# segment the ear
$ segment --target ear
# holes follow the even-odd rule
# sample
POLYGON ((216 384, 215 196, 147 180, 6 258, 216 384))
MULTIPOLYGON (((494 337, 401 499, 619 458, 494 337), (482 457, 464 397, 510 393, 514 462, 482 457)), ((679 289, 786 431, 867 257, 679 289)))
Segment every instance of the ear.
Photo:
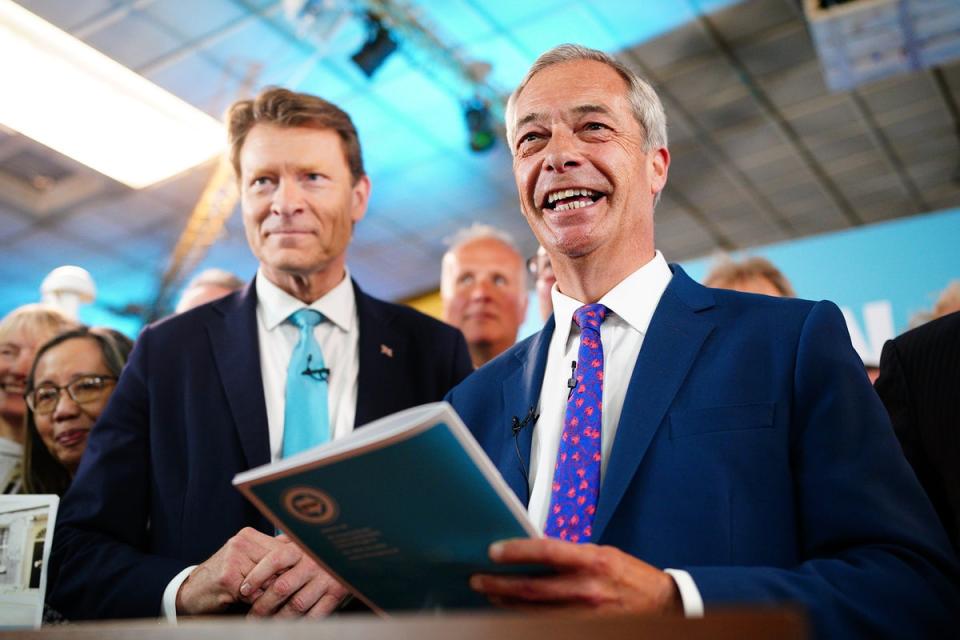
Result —
POLYGON ((652 195, 656 195, 664 188, 667 181, 668 169, 670 162, 670 155, 667 148, 662 147, 651 152, 648 161, 648 176, 651 187, 651 191, 652 195))
POLYGON ((368 175, 363 175, 352 188, 351 213, 351 220, 355 223, 364 217, 369 203, 369 199, 371 191, 371 183, 368 175))

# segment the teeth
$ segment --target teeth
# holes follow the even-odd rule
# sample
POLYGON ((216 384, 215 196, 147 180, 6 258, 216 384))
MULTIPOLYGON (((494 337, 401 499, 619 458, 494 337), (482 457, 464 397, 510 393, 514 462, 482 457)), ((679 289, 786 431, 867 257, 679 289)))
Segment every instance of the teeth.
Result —
POLYGON ((556 191, 548 195, 548 203, 551 204, 561 199, 579 196, 589 197, 593 195, 594 191, 587 189, 568 189, 564 190, 556 191))
POLYGON ((554 210, 557 211, 565 211, 585 207, 592 203, 583 202, 583 201, 578 200, 568 203, 564 203, 556 206, 554 210))

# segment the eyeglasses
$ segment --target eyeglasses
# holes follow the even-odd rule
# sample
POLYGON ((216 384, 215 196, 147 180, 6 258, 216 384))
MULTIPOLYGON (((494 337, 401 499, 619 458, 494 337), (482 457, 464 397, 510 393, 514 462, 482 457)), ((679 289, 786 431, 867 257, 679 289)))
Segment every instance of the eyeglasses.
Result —
POLYGON ((26 393, 24 397, 29 408, 37 414, 44 415, 52 413, 55 409, 59 401, 61 391, 66 390, 70 398, 77 404, 83 404, 92 402, 101 398, 107 388, 115 383, 118 377, 112 376, 87 375, 78 378, 63 386, 57 386, 50 384, 43 385, 26 393))
POLYGON ((537 254, 527 259, 526 264, 528 270, 535 278, 553 269, 550 261, 549 256, 537 254))

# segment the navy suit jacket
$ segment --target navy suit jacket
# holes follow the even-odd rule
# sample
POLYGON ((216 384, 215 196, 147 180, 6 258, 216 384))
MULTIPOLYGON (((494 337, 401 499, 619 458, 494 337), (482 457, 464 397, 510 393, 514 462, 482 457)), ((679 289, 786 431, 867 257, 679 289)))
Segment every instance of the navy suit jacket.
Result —
MULTIPOLYGON (((797 602, 808 609, 818 634, 827 637, 928 637, 944 631, 958 611, 957 570, 943 531, 899 449, 884 410, 852 348, 840 311, 831 303, 781 299, 709 289, 694 282, 677 266, 654 314, 632 373, 629 387, 600 494, 593 530, 593 542, 614 546, 657 567, 683 569, 691 574, 709 611, 716 604, 797 602)), ((554 325, 551 318, 544 330, 485 365, 447 396, 522 502, 528 494, 511 427, 512 419, 537 406, 554 325)), ((524 468, 528 469, 532 430, 524 428, 518 442, 524 468)))
MULTIPOLYGON (((51 562, 49 603, 69 619, 159 616, 163 590, 171 579, 187 566, 205 561, 242 528, 250 526, 272 535, 274 528, 230 483, 236 473, 270 462, 270 448, 258 346, 255 290, 252 284, 242 291, 144 329, 104 414, 93 429, 78 474, 60 506, 51 562)), ((458 330, 408 308, 376 300, 355 288, 359 328, 359 369, 356 426, 409 407, 439 399, 473 370, 463 335, 458 330)))

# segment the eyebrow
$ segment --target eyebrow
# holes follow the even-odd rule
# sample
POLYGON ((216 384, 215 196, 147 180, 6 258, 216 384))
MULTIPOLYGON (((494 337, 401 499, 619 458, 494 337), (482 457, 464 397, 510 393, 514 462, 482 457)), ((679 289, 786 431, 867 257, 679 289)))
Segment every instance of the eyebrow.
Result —
MULTIPOLYGON (((572 113, 579 116, 587 114, 598 113, 606 115, 611 115, 610 109, 605 106, 597 104, 587 104, 583 105, 579 105, 570 110, 572 113)), ((545 114, 538 112, 534 112, 526 115, 517 122, 517 131, 525 125, 535 121, 541 120, 545 118, 545 114)))

